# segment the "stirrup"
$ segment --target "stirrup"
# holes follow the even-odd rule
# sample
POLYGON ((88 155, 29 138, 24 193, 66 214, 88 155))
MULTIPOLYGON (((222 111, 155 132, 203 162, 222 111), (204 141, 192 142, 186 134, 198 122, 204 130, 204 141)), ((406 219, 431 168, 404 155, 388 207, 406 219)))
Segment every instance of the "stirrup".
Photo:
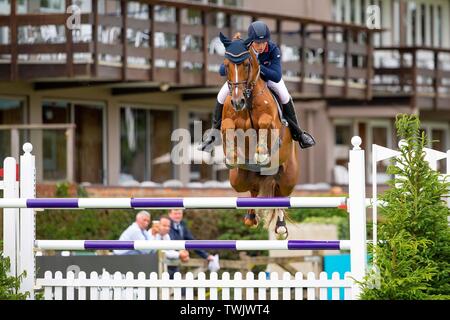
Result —
POLYGON ((301 148, 305 149, 313 146, 316 144, 315 139, 308 133, 304 131, 300 134, 300 135, 298 140, 301 148))

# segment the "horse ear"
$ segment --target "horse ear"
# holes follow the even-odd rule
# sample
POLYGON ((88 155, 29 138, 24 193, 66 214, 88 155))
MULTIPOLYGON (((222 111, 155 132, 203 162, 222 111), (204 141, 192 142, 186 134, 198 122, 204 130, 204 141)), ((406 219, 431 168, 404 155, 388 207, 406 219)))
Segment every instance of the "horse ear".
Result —
POLYGON ((252 41, 251 38, 248 38, 244 40, 244 43, 247 48, 251 45, 252 41))
POLYGON ((220 37, 220 41, 222 42, 225 47, 226 47, 231 44, 232 41, 225 36, 222 32, 220 32, 219 37, 220 37))

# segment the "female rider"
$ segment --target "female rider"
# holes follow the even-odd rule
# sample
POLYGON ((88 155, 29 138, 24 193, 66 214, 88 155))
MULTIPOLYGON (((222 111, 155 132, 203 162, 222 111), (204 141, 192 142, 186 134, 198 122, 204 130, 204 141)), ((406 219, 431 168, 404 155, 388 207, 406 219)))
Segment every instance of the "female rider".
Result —
MULTIPOLYGON (((281 58, 281 54, 280 50, 276 44, 270 40, 270 31, 267 25, 261 21, 255 21, 248 27, 248 39, 244 41, 249 45, 256 55, 260 64, 260 70, 261 78, 267 82, 268 87, 276 93, 282 104, 282 109, 283 115, 287 121, 290 129, 293 140, 298 141, 302 148, 308 148, 315 144, 314 138, 299 127, 293 102, 291 97, 282 78, 281 58)), ((229 88, 226 82, 218 93, 217 98, 216 106, 214 111, 212 128, 219 130, 221 126, 222 114, 223 106, 227 96, 229 95, 229 88)), ((212 149, 210 146, 214 141, 214 135, 210 134, 200 147, 201 151, 208 151, 212 149)), ((220 75, 225 76, 227 72, 223 63, 220 68, 220 75)))

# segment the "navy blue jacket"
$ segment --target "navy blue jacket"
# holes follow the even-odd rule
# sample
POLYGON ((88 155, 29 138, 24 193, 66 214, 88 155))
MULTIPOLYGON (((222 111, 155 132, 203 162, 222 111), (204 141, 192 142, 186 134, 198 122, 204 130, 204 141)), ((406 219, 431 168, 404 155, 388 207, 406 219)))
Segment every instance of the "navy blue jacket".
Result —
MULTIPOLYGON (((171 220, 171 227, 169 233, 171 241, 172 240, 195 240, 195 239, 190 231, 187 227, 185 222, 182 220, 180 223, 180 228, 181 226, 183 232, 183 236, 182 238, 179 231, 175 229, 175 222, 171 220)), ((204 250, 194 250, 198 255, 205 259, 210 255, 204 250)))
MULTIPOLYGON (((265 81, 272 81, 277 83, 281 80, 282 76, 281 57, 281 52, 277 45, 273 42, 269 41, 265 51, 258 55, 258 60, 260 64, 261 68, 261 78, 265 81)), ((221 76, 225 76, 226 72, 224 64, 222 64, 219 71, 221 76)))

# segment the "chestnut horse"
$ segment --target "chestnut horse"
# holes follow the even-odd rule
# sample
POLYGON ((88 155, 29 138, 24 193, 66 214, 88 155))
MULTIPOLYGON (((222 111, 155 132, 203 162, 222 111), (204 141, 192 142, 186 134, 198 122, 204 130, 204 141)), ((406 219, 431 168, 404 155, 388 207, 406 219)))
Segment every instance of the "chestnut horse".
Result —
MULTIPOLYGON (((227 50, 226 57, 224 61, 230 93, 226 100, 223 108, 221 128, 224 152, 226 157, 226 164, 229 169, 229 181, 236 192, 250 192, 252 197, 283 197, 290 196, 296 184, 299 172, 298 157, 298 144, 293 142, 289 128, 281 122, 278 106, 265 81, 261 79, 259 63, 252 49, 248 50, 248 45, 241 40, 238 33, 231 41, 221 34, 221 40, 227 50), (235 133, 241 129, 246 133, 253 128, 257 141, 251 141, 251 134, 245 137, 245 144, 237 141, 240 136, 235 133), (274 168, 270 175, 264 173, 264 168, 274 168), (242 61, 243 55, 248 58, 242 61)), ((249 209, 245 217, 245 224, 249 226, 257 226, 259 219, 258 213, 262 213, 262 217, 266 228, 270 226, 276 217, 275 232, 280 238, 288 238, 284 209, 276 208, 277 209, 261 210, 249 209)))

